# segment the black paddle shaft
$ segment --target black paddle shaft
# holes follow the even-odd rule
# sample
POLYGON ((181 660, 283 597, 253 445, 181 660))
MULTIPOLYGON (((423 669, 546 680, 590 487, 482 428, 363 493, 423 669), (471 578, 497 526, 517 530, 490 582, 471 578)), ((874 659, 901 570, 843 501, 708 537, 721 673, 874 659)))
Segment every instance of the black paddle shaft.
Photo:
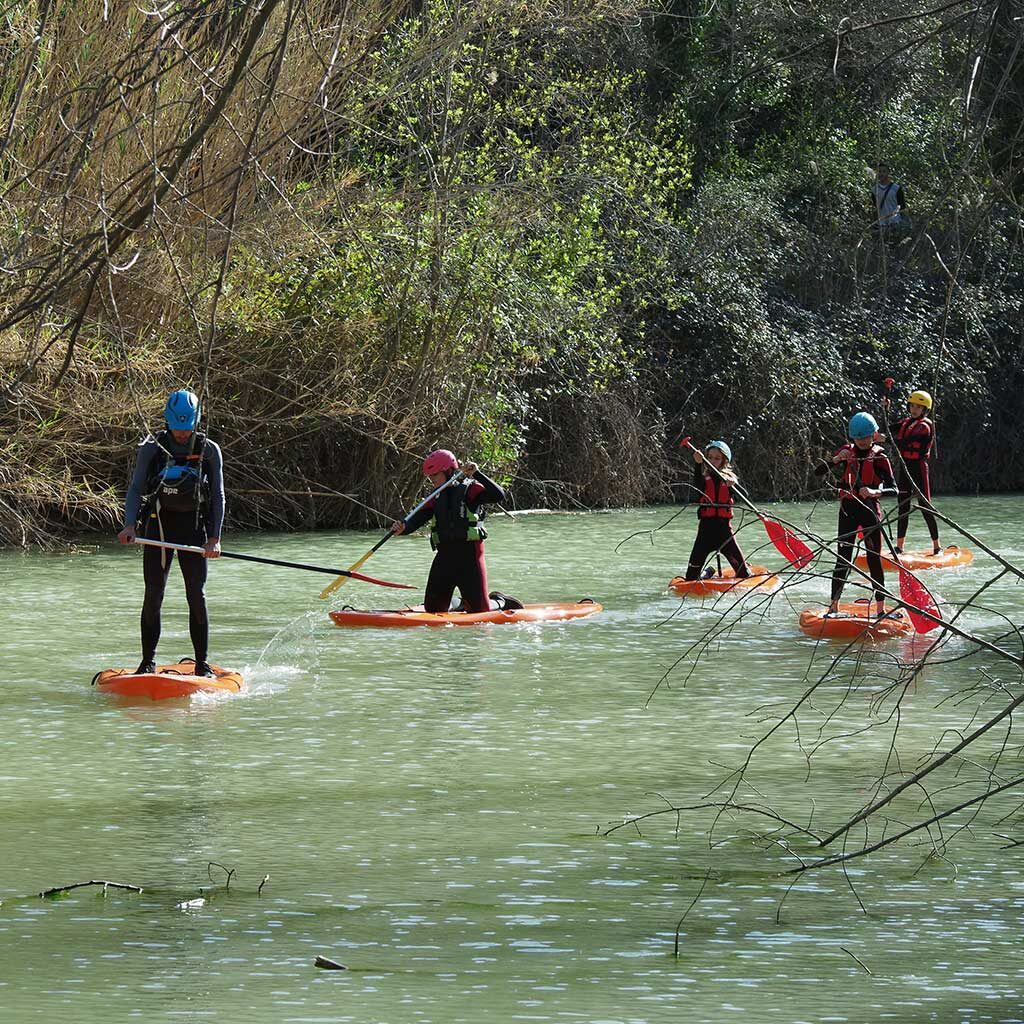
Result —
POLYGON ((220 557, 229 558, 246 561, 292 568, 329 574, 336 576, 340 575, 349 576, 354 575, 347 570, 305 564, 225 551, 220 551, 220 557))

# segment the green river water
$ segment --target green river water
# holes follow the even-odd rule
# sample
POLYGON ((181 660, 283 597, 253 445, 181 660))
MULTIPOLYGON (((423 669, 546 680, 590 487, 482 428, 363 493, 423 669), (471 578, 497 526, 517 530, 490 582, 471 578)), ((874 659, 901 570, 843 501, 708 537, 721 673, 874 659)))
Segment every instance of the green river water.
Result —
MULTIPOLYGON (((784 592, 717 642, 685 682, 680 669, 647 701, 665 670, 731 603, 679 602, 664 585, 684 565, 695 527, 692 509, 654 536, 615 546, 634 531, 654 529, 676 510, 662 508, 615 514, 494 516, 487 548, 491 584, 530 601, 596 598, 604 614, 571 623, 433 630, 339 630, 316 595, 328 577, 221 560, 211 568, 212 660, 244 671, 249 685, 242 695, 128 706, 89 688, 94 671, 137 662, 141 553, 111 544, 72 555, 0 553, 4 675, 0 737, 4 802, 0 863, 0 1020, 288 1022, 715 1022, 1024 1021, 1020 932, 1024 899, 1020 854, 995 834, 1024 837, 1017 817, 962 834, 943 862, 910 841, 851 864, 852 889, 836 870, 785 878, 792 857, 756 836, 764 822, 728 816, 711 833, 712 811, 656 818, 604 835, 606 828, 674 801, 699 804, 765 729, 757 709, 797 698, 831 651, 798 633, 797 611, 827 592, 819 579, 784 592), (39 890, 91 878, 142 885, 143 894, 88 888, 41 900, 39 890), (344 973, 315 970, 317 953, 347 964, 344 973), (676 925, 704 887, 680 930, 680 956, 673 956, 676 925)), ((854 735, 880 685, 876 678, 842 712, 851 729, 815 759, 811 776, 789 728, 764 748, 743 791, 804 822, 835 823, 861 803, 887 747, 884 735, 854 735)), ((972 713, 948 697, 994 665, 967 661, 927 671, 904 703, 901 755, 908 766, 972 713)), ((228 549, 321 564, 348 565, 379 534, 226 536, 228 549)), ((1008 555, 1024 559, 1019 496, 947 500, 942 507, 1008 555)), ((365 568, 390 579, 425 580, 430 556, 426 541, 404 539, 385 547, 365 568)), ((160 654, 167 660, 191 654, 180 578, 175 567, 169 584, 160 654)), ((977 631, 999 633, 998 611, 1020 623, 1024 592, 1004 579, 965 620, 977 631)), ((967 569, 928 574, 928 581, 946 600, 962 600, 994 570, 981 556, 967 569)), ((350 582, 336 602, 386 607, 396 593, 350 582)), ((822 533, 834 528, 834 505, 814 513, 822 533)), ((741 534, 749 551, 764 538, 756 523, 741 534)), ((913 653, 901 640, 885 646, 895 660, 913 653)), ((775 514, 797 516, 809 510, 776 505, 775 514)), ((754 559, 779 566, 771 548, 754 559)))

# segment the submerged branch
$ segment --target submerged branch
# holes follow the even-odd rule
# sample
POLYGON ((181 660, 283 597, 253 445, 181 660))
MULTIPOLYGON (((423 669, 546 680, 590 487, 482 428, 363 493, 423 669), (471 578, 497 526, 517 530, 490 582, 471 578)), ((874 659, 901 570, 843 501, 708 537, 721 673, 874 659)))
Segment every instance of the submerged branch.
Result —
POLYGON ((122 883, 106 880, 91 880, 53 887, 42 891, 37 895, 45 897, 79 888, 93 886, 101 886, 105 893, 108 888, 122 889, 139 893, 145 891, 140 887, 132 884, 122 883))

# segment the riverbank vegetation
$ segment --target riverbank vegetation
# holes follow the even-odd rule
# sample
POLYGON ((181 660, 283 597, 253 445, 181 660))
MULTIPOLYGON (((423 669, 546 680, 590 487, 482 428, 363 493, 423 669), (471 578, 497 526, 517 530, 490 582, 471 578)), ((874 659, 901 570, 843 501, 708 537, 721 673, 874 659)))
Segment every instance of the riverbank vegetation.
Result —
POLYGON ((9 4, 0 15, 0 432, 0 533, 5 544, 46 543, 57 532, 115 525, 136 441, 157 424, 165 393, 184 384, 202 393, 208 427, 225 448, 233 525, 275 528, 357 525, 397 511, 419 485, 418 457, 444 442, 513 480, 519 504, 611 506, 677 497, 688 471, 672 440, 682 432, 729 437, 748 486, 759 498, 806 494, 812 459, 840 439, 849 412, 876 407, 883 378, 936 393, 941 488, 1020 488, 1024 483, 1020 438, 1022 29, 1008 0, 915 4, 738 2, 708 7, 691 0, 522 0, 445 5, 426 0, 191 1, 164 8, 40 1, 9 4), (911 228, 883 239, 872 231, 871 167, 887 159, 908 198, 911 228))

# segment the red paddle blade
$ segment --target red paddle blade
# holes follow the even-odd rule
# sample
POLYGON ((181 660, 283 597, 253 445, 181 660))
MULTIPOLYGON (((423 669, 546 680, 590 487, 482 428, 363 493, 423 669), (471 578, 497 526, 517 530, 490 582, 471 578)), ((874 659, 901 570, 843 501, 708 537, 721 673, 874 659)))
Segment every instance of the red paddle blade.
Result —
POLYGON ((398 589, 417 589, 415 586, 382 580, 374 577, 351 571, 347 571, 342 574, 350 578, 386 587, 398 589))
POLYGON ((797 569, 802 569, 814 559, 814 553, 808 545, 782 524, 762 517, 762 522, 769 538, 780 553, 797 569))
POLYGON ((916 632, 920 634, 929 632, 940 624, 920 614, 921 610, 939 619, 939 612, 934 600, 924 584, 905 568, 899 567, 900 596, 906 606, 908 614, 916 632))

